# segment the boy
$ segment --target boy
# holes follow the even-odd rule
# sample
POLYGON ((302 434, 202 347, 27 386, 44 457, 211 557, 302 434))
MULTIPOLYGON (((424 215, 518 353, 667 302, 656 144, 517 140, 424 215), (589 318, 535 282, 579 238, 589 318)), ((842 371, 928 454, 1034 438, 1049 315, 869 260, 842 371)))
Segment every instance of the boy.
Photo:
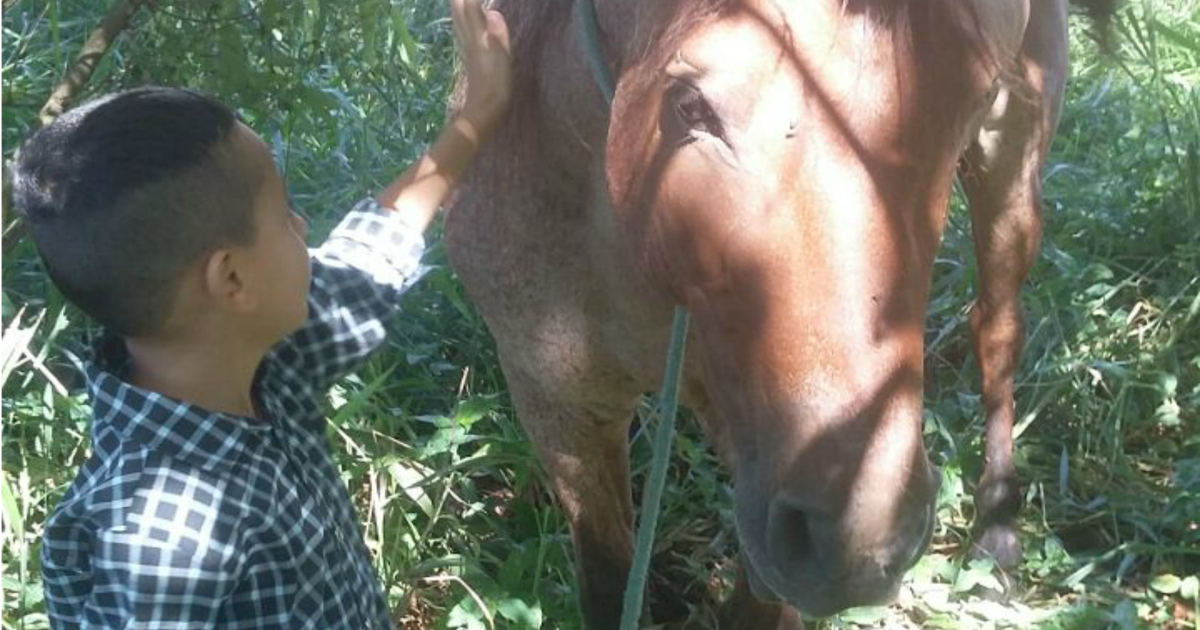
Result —
POLYGON ((390 628, 389 613, 345 487, 329 453, 319 399, 335 378, 358 365, 384 338, 384 319, 392 313, 399 294, 417 279, 424 230, 507 105, 512 84, 507 29, 500 14, 483 10, 477 0, 448 0, 470 84, 464 108, 421 159, 376 197, 359 203, 312 256, 305 247, 306 222, 291 210, 268 147, 228 109, 208 97, 183 90, 152 88, 120 93, 80 107, 34 135, 22 150, 15 172, 14 197, 51 277, 67 297, 109 331, 88 368, 93 453, 45 526, 43 572, 50 621, 56 628, 390 628))

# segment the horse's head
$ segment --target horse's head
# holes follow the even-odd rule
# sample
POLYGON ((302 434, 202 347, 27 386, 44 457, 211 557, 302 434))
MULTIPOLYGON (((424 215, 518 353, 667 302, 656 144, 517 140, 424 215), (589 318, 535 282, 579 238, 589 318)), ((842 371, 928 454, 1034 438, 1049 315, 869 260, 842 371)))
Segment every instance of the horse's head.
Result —
POLYGON ((994 72, 973 35, 979 27, 978 13, 956 2, 711 0, 649 4, 660 27, 646 34, 620 79, 609 133, 607 177, 614 206, 632 252, 652 286, 690 308, 707 393, 719 432, 728 437, 734 459, 736 521, 756 592, 818 615, 888 598, 929 541, 938 481, 922 441, 923 320, 931 270, 955 166, 972 116, 983 108, 994 72))

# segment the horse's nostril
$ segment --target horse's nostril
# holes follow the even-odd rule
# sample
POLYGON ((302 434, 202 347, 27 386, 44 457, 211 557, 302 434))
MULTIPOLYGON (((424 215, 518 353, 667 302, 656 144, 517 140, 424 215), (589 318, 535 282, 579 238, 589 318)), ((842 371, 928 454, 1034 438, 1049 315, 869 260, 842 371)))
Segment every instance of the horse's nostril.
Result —
POLYGON ((771 505, 768 523, 768 549, 777 565, 786 566, 804 566, 820 560, 825 553, 815 537, 814 521, 810 512, 786 500, 776 499, 771 505))
POLYGON ((936 503, 930 503, 927 508, 921 512, 920 518, 914 521, 906 538, 915 542, 910 547, 910 552, 906 555, 897 557, 895 561, 883 567, 885 574, 898 578, 902 577, 904 573, 916 564, 930 544, 935 526, 936 516, 936 503))

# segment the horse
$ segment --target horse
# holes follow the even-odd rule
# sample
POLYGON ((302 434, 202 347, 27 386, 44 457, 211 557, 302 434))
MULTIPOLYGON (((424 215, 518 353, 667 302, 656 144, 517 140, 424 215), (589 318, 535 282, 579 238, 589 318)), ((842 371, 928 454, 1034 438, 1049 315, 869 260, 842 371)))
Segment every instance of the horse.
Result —
MULTIPOLYGON (((825 616, 852 606, 888 601, 930 540, 940 476, 927 457, 922 436, 923 332, 927 298, 953 180, 958 176, 969 204, 979 275, 969 326, 980 371, 986 428, 985 465, 975 493, 974 550, 1012 568, 1022 557, 1015 527, 1021 496, 1013 459, 1014 381, 1024 338, 1019 291, 1040 247, 1040 171, 1058 119, 1068 70, 1067 0, 494 0, 509 23, 516 70, 512 111, 482 149, 446 214, 444 240, 451 263, 493 335, 515 409, 569 521, 586 628, 616 628, 633 546, 628 433, 640 396, 654 389, 662 371, 674 305, 685 305, 693 320, 680 394, 734 480, 734 514, 741 551, 737 582, 721 613, 722 628, 801 628, 803 615, 825 616), (611 110, 589 71, 579 12, 595 9, 603 59, 617 78, 611 110)), ((1099 17, 1112 12, 1111 2, 1090 1, 1099 17)))

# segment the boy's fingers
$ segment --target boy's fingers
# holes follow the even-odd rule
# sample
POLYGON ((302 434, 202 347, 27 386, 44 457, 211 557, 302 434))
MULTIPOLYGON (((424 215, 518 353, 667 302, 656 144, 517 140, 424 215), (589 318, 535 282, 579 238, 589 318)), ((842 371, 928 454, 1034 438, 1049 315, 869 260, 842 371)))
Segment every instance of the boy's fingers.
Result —
POLYGON ((457 29, 459 24, 465 23, 464 17, 465 15, 465 5, 468 0, 447 0, 453 22, 457 29))
POLYGON ((452 19, 452 25, 456 39, 460 48, 465 47, 471 44, 471 33, 474 29, 471 26, 468 16, 468 9, 467 4, 472 0, 448 0, 449 7, 452 19))
POLYGON ((486 30, 487 23, 482 6, 481 0, 450 0, 452 13, 455 21, 459 23, 464 32, 464 39, 472 39, 480 35, 486 30))

